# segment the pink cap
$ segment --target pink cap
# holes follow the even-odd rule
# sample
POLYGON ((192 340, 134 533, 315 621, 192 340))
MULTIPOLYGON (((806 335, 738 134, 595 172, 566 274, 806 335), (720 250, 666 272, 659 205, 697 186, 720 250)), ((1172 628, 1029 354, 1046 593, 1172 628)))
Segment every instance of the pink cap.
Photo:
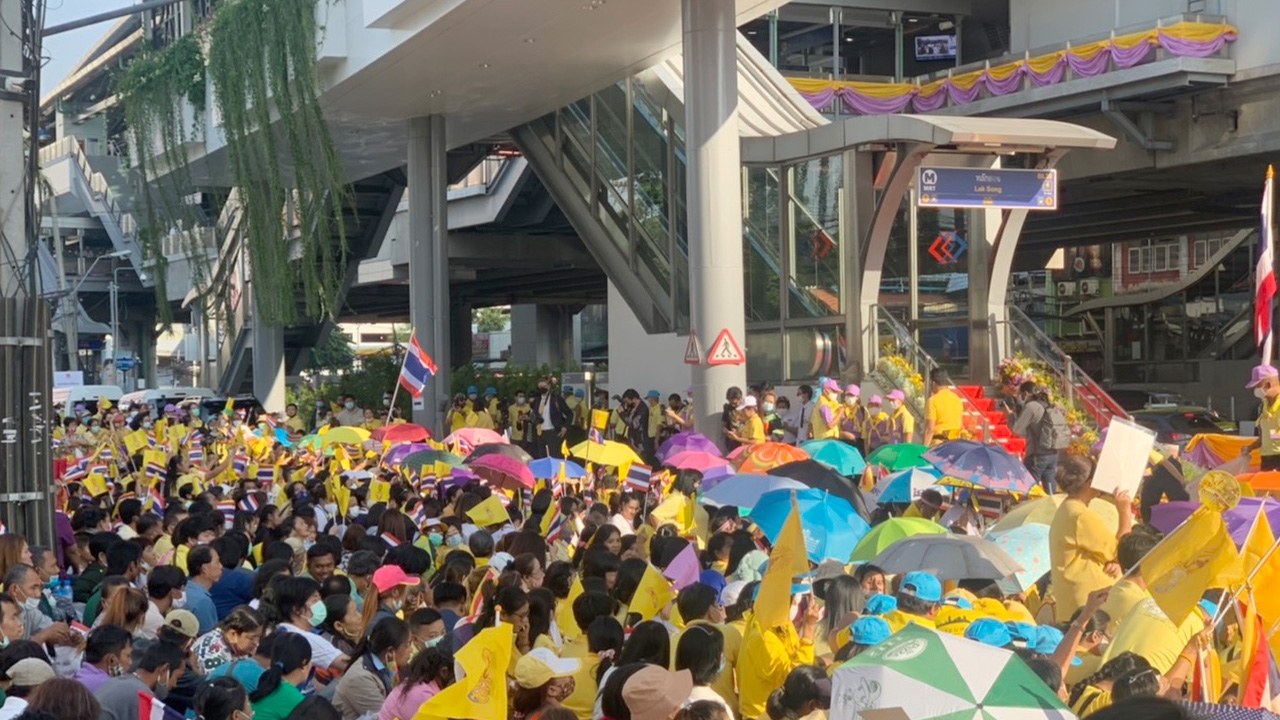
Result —
POLYGON ((837 393, 841 391, 839 384, 835 380, 829 379, 823 383, 822 388, 823 391, 832 391, 837 393))
POLYGON ((900 390, 895 389, 891 391, 888 395, 889 399, 901 402, 905 400, 905 394, 900 390))
POLYGON ((1253 369, 1250 382, 1246 386, 1247 389, 1251 389, 1260 385, 1269 380, 1280 379, 1280 374, 1275 367, 1268 365, 1259 365, 1253 369))
POLYGON ((851 384, 846 387, 845 392, 846 395, 851 395, 855 397, 860 397, 860 387, 855 384, 851 384))
POLYGON ((877 395, 872 395, 869 401, 869 405, 881 405, 883 401, 882 400, 881 396, 877 395))
POLYGON ((418 586, 422 580, 415 576, 409 576, 403 569, 396 565, 384 565, 374 572, 372 582, 381 594, 399 586, 418 586))

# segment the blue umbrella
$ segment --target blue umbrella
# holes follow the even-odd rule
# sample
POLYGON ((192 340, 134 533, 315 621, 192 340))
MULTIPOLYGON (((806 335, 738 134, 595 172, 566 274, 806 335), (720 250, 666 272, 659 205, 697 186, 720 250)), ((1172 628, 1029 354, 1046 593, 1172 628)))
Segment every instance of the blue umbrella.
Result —
POLYGON ((787 489, 805 490, 807 486, 796 480, 789 478, 765 475, 739 474, 726 478, 714 487, 701 495, 700 501, 705 504, 715 506, 732 506, 748 509, 755 507, 761 496, 768 492, 787 489))
POLYGON ((534 478, 547 480, 558 479, 563 465, 565 477, 571 479, 586 477, 587 473, 583 467, 574 462, 552 458, 540 458, 528 464, 534 478))
POLYGON ((942 476, 935 468, 909 468, 891 474, 880 480, 868 495, 876 504, 889 503, 908 503, 914 501, 922 491, 937 484, 942 476))
POLYGON ((811 459, 832 468, 838 473, 847 477, 859 475, 864 472, 867 466, 860 452, 854 447, 842 441, 826 439, 828 440, 814 440, 803 443, 799 447, 810 455, 811 459))
POLYGON ((973 485, 995 491, 1027 493, 1036 485, 1036 480, 1019 460, 1011 455, 1003 447, 964 440, 955 440, 933 447, 923 457, 945 476, 973 485))
POLYGON ((801 516, 801 522, 809 559, 816 563, 832 558, 847 562, 857 544, 870 528, 847 501, 823 491, 810 488, 803 490, 782 489, 764 493, 750 513, 749 518, 758 525, 771 542, 775 542, 791 509, 791 494, 795 493, 801 516))

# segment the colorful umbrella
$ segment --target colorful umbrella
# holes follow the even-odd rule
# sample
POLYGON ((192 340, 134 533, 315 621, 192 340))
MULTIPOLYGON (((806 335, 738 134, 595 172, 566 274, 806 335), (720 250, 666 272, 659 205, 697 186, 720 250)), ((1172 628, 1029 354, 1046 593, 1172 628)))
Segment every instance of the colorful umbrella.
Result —
POLYGON ((420 425, 409 423, 400 423, 391 425, 385 425, 374 430, 371 434, 371 439, 393 443, 400 442, 420 442, 432 438, 431 433, 428 429, 420 425))
MULTIPOLYGON (((1280 527, 1280 502, 1270 497, 1242 497, 1236 506, 1224 512, 1223 516, 1229 533, 1238 548, 1242 548, 1255 522, 1259 511, 1265 513, 1268 521, 1272 527, 1280 527)), ((1168 534, 1200 507, 1200 503, 1183 501, 1158 504, 1152 507, 1151 524, 1162 532, 1168 534)))
POLYGON ((297 446, 301 448, 314 451, 318 451, 321 446, 322 439, 321 435, 311 434, 298 439, 297 446))
POLYGON ((1072 720, 1076 718, 1052 690, 1013 652, 923 627, 913 623, 837 668, 832 677, 832 702, 829 713, 831 718, 857 718, 865 710, 900 709, 909 720, 1072 720))
MULTIPOLYGON (((1054 516, 1065 498, 1064 494, 1056 494, 1048 497, 1032 499, 1021 503, 1012 509, 1002 518, 989 528, 989 532, 1006 531, 1030 523, 1052 524, 1054 516)), ((1100 516, 1113 532, 1118 529, 1118 514, 1114 504, 1107 500, 1099 498, 1090 502, 1089 508, 1100 516)))
POLYGON ((945 476, 972 485, 996 491, 1027 493, 1038 483, 1020 461, 1001 447, 965 440, 955 440, 933 447, 923 456, 945 476))
POLYGON ((796 480, 789 478, 770 476, 746 475, 739 474, 729 476, 701 495, 700 500, 703 504, 714 506, 732 506, 745 509, 753 508, 765 493, 777 490, 790 489, 808 489, 805 485, 796 480))
POLYGON ((910 443, 902 443, 882 446, 871 452, 867 460, 868 464, 881 467, 889 471, 897 471, 913 467, 929 466, 929 462, 922 457, 928 450, 927 446, 910 443))
POLYGON ((530 462, 528 466, 534 478, 547 480, 558 479, 561 473, 561 467, 564 467, 564 476, 568 479, 579 479, 587 475, 586 469, 571 461, 552 458, 541 458, 530 462))
POLYGON ((487 443, 474 448, 467 457, 468 461, 492 454, 498 454, 510 457, 524 464, 530 464, 534 459, 527 451, 517 445, 501 443, 487 443))
POLYGON ((738 472, 746 474, 765 474, 773 469, 786 464, 805 460, 809 460, 809 455, 797 447, 777 442, 766 442, 749 446, 738 455, 736 464, 738 472))
POLYGON ((588 440, 574 446, 569 450, 572 456, 598 465, 615 466, 620 466, 627 463, 636 464, 642 464, 642 460, 630 446, 614 441, 607 441, 599 443, 588 440))
POLYGON ((469 455, 470 450, 483 445, 492 443, 509 444, 507 438, 491 429, 481 428, 463 428, 447 436, 444 440, 444 444, 465 449, 469 455))
POLYGON ((1029 523, 1009 531, 988 533, 987 537, 1023 567, 1022 571, 1015 573, 1011 582, 1005 579, 999 581, 1003 589, 1012 594, 1030 589, 1032 585, 1051 570, 1049 547, 1049 526, 1038 523, 1029 523))
POLYGON ((705 473, 708 469, 721 467, 730 465, 729 461, 717 455, 696 451, 685 451, 669 456, 663 460, 663 465, 679 469, 694 470, 705 473))
POLYGON ((861 474, 866 470, 867 464, 858 450, 854 446, 839 440, 824 439, 805 442, 798 447, 806 452, 814 460, 829 466, 841 474, 850 477, 861 474))
POLYGON ((941 581, 972 579, 998 580, 1025 570, 1022 566, 999 547, 989 540, 975 536, 943 534, 912 536, 893 544, 870 561, 890 574, 924 570, 937 576, 941 581))
POLYGON ((868 522, 870 518, 866 503, 859 488, 854 481, 841 475, 829 467, 815 461, 806 459, 802 461, 785 464, 770 470, 767 474, 775 476, 792 478, 809 487, 825 491, 850 503, 860 518, 868 522))
POLYGON ((855 514, 848 502, 822 491, 807 488, 802 490, 782 489, 764 493, 748 515, 772 543, 776 541, 791 510, 791 501, 793 493, 800 510, 801 523, 809 559, 816 563, 832 558, 845 561, 859 541, 870 529, 869 525, 855 514))
POLYGON ((850 556, 850 561, 867 562, 879 555, 886 549, 901 540, 918 535, 947 535, 947 529, 932 521, 924 518, 899 518, 890 519, 875 526, 863 538, 850 556))
POLYGON ((1255 492, 1264 492, 1280 490, 1280 471, 1263 471, 1240 474, 1236 477, 1242 484, 1246 484, 1255 492))
POLYGON ((401 464, 416 470, 426 465, 433 465, 438 462, 447 464, 453 467, 459 467, 464 463, 462 459, 452 453, 443 450, 427 449, 412 453, 404 457, 401 464))
POLYGON ((396 446, 387 451, 383 456, 382 463, 389 467, 397 467, 401 465, 405 458, 415 453, 431 450, 430 446, 423 443, 404 443, 396 446))
POLYGON ((341 426, 329 430, 320 436, 322 446, 334 444, 356 445, 360 445, 369 439, 370 433, 362 428, 351 426, 341 426))
POLYGON ((498 454, 486 455, 468 463, 471 470, 481 477, 498 486, 507 489, 533 488, 535 481, 535 477, 528 466, 513 458, 498 454))
POLYGON ((680 452, 689 451, 705 452, 719 456, 724 455, 714 441, 699 433, 686 431, 675 434, 662 443, 657 452, 657 456, 660 460, 664 460, 669 456, 680 452))
POLYGON ((869 500, 878 505, 884 503, 910 503, 920 496, 921 492, 939 483, 941 475, 936 469, 914 467, 892 473, 881 479, 869 493, 869 500))

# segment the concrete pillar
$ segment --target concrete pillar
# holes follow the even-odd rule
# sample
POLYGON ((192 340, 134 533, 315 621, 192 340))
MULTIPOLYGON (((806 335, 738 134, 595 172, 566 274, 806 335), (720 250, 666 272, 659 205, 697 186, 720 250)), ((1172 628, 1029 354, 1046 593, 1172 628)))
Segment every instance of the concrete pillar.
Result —
POLYGON ((271 327, 255 319, 252 328, 253 375, 252 379, 254 395, 267 412, 283 412, 286 404, 285 382, 284 331, 283 326, 271 327))
MULTIPOLYGON (((874 165, 871 153, 852 150, 844 152, 843 167, 842 238, 845 244, 841 250, 845 255, 842 295, 845 307, 845 336, 847 344, 847 365, 844 380, 851 382, 861 382, 874 367, 875 336, 876 320, 872 308, 863 302, 863 274, 865 266, 865 250, 869 242, 869 233, 876 211, 876 202, 874 186, 874 165)), ((873 282, 879 287, 879 273, 873 282)))
POLYGON ((993 340, 992 335, 995 331, 992 321, 994 310, 991 303, 990 289, 991 281, 991 256, 995 238, 999 231, 1001 219, 1001 210, 968 210, 969 222, 968 252, 969 284, 968 288, 969 322, 969 382, 985 386, 992 383, 994 375, 993 340))
POLYGON ((447 152, 444 116, 410 118, 408 163, 410 319, 419 344, 436 362, 438 373, 428 384, 421 403, 414 402, 413 420, 436 431, 441 429, 444 410, 450 394, 451 355, 447 209, 447 152))
POLYGON ((450 308, 451 315, 450 334, 451 361, 453 367, 461 367, 471 363, 473 359, 472 336, 472 303, 461 300, 452 300, 450 308))
MULTIPOLYGON (((685 85, 690 301, 690 320, 703 345, 704 363, 718 334, 726 329, 747 353, 745 334, 740 153, 737 82, 735 0, 682 0, 683 56, 685 85)), ((701 364, 693 368, 692 379, 696 410, 695 429, 709 437, 720 440, 719 412, 729 386, 746 386, 746 364, 712 366, 701 364)))
MULTIPOLYGON (((24 163, 24 129, 25 107, 22 101, 9 94, 0 101, 0 170, 0 196, 6 208, 22 209, 22 197, 26 174, 24 163)), ((34 287, 34 278, 23 279, 24 268, 10 258, 25 258, 27 254, 25 213, 6 210, 0 220, 0 242, 8 246, 4 261, 0 263, 0 296, 21 298, 39 290, 34 287)), ((9 27, 21 32, 23 3, 18 0, 0 0, 0 19, 6 28, 0 35, 0 70, 16 78, 24 75, 24 40, 9 27)))
POLYGON ((575 364, 579 360, 575 351, 575 308, 570 306, 527 304, 511 307, 512 324, 511 361, 521 366, 534 367, 541 365, 575 364))

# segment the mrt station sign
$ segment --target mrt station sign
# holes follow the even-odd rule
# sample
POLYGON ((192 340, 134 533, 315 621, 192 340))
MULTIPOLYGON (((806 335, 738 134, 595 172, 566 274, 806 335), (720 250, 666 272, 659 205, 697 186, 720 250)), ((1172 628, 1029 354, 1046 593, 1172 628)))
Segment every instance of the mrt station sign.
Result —
POLYGON ((1057 170, 932 167, 920 166, 917 177, 917 207, 934 208, 992 208, 1038 210, 1045 211, 1057 209, 1057 170))

